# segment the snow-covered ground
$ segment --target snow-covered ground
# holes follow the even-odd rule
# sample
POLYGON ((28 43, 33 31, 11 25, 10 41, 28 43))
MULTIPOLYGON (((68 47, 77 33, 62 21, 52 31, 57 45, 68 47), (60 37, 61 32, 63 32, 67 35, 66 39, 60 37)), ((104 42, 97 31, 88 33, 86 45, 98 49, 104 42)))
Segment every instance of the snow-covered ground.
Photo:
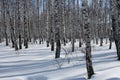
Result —
MULTIPOLYGON (((4 43, 1 43, 0 46, 0 80, 86 80, 87 75, 86 72, 85 57, 83 53, 82 54, 79 47, 78 49, 78 43, 76 43, 76 51, 73 53, 71 53, 70 48, 71 47, 70 43, 65 47, 63 48, 61 53, 62 55, 60 59, 55 60, 54 58, 54 54, 55 52, 50 51, 50 47, 47 48, 45 44, 40 45, 38 44, 30 44, 29 48, 28 49, 24 49, 17 51, 13 51, 15 50, 11 48, 11 46, 6 47, 4 43), (66 56, 65 53, 67 52, 70 54, 66 56), (68 51, 65 51, 66 50, 68 51)), ((110 44, 103 44, 105 45, 101 47, 98 45, 94 45, 93 50, 92 48, 93 61, 93 65, 95 73, 91 80, 120 80, 120 61, 117 61, 115 45, 114 44, 111 50, 108 49, 109 45, 110 44)))

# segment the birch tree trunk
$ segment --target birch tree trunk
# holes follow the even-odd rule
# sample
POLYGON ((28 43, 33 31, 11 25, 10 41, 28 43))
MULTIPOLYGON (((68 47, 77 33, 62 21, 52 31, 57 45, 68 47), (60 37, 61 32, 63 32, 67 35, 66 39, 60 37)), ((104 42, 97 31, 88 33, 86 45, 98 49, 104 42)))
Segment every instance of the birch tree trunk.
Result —
POLYGON ((19 45, 19 49, 22 49, 22 39, 21 30, 22 28, 20 27, 22 27, 20 23, 21 23, 20 18, 20 0, 17 0, 17 20, 18 32, 19 45))
POLYGON ((73 6, 72 11, 72 39, 71 44, 72 42, 72 52, 74 52, 75 48, 75 20, 76 22, 75 15, 75 0, 72 0, 72 8, 73 6))
POLYGON ((56 49, 55 58, 60 58, 61 45, 60 38, 60 29, 61 25, 60 27, 61 23, 61 19, 60 21, 61 16, 60 12, 61 14, 60 10, 61 6, 61 1, 59 0, 55 0, 54 3, 54 11, 55 9, 54 13, 54 17, 55 31, 55 35, 56 45, 56 49))
POLYGON ((53 5, 52 4, 52 0, 50 0, 50 4, 49 2, 50 6, 50 32, 51 36, 50 34, 51 47, 51 51, 54 51, 54 45, 55 47, 54 43, 55 41, 54 28, 54 14, 53 16, 54 12, 53 5))
POLYGON ((26 17, 27 13, 27 0, 25 0, 23 1, 24 9, 24 44, 25 48, 28 48, 28 30, 27 19, 27 15, 26 17))
POLYGON ((12 9, 12 10, 14 13, 10 15, 10 7, 9 3, 11 3, 11 0, 9 0, 7 3, 7 14, 9 18, 10 29, 12 30, 10 30, 11 34, 11 38, 13 46, 15 49, 16 50, 18 50, 17 39, 16 35, 15 34, 15 25, 16 24, 15 20, 16 22, 15 17, 16 19, 15 13, 15 9, 12 9), (13 18, 13 19, 12 20, 12 18, 13 18))
POLYGON ((3 20, 4 32, 6 42, 6 46, 10 45, 8 43, 8 36, 7 31, 6 18, 6 0, 3 0, 3 20))
POLYGON ((88 4, 87 0, 82 0, 82 10, 84 22, 85 31, 85 35, 86 49, 86 66, 88 75, 88 79, 92 78, 91 77, 94 73, 94 71, 92 65, 91 52, 91 46, 90 33, 90 28, 88 18, 88 4))
POLYGON ((47 42, 47 47, 49 47, 50 39, 49 33, 51 32, 49 32, 50 26, 50 0, 47 0, 46 4, 47 10, 46 11, 47 15, 46 28, 47 35, 47 39, 46 44, 47 42))
POLYGON ((100 15, 98 16, 100 16, 99 21, 100 33, 99 31, 100 39, 100 46, 103 46, 103 32, 102 19, 103 14, 102 11, 103 13, 102 8, 103 0, 100 0, 99 3, 100 7, 99 12, 100 10, 100 15))
POLYGON ((98 44, 98 0, 93 0, 94 2, 94 6, 95 10, 94 8, 95 12, 95 32, 96 44, 98 44))
POLYGON ((82 28, 80 27, 83 27, 79 25, 82 24, 80 22, 80 18, 82 18, 81 14, 80 16, 80 11, 79 0, 77 0, 77 24, 78 28, 79 32, 78 30, 79 36, 79 47, 83 46, 82 45, 81 39, 82 35, 82 28))
POLYGON ((117 52, 118 56, 118 60, 120 60, 120 0, 116 0, 117 13, 117 19, 118 17, 117 22, 117 33, 118 31, 117 35, 118 43, 117 41, 118 46, 117 44, 118 50, 117 52))
POLYGON ((112 23, 113 33, 116 46, 117 52, 118 60, 120 60, 120 0, 111 0, 111 11, 112 15, 111 13, 112 23))

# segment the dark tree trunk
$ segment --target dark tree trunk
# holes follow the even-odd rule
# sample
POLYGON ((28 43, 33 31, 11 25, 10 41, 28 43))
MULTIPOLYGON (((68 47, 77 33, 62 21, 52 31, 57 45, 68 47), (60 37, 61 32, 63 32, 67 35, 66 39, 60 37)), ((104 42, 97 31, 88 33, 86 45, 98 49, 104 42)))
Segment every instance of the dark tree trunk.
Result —
POLYGON ((118 61, 119 59, 120 61, 120 3, 119 2, 120 0, 111 0, 111 14, 112 22, 113 34, 116 46, 117 52, 118 61), (116 3, 116 4, 115 5, 115 3, 116 3))
POLYGON ((60 40, 60 32, 61 18, 61 8, 60 10, 61 6, 61 1, 59 0, 55 0, 54 3, 54 11, 55 9, 54 13, 54 17, 55 21, 54 19, 55 23, 54 21, 55 27, 55 35, 56 45, 56 49, 55 58, 60 58, 61 45, 60 40))
POLYGON ((18 8, 17 13, 17 20, 18 18, 17 22, 18 30, 19 36, 18 34, 19 44, 19 49, 22 49, 22 42, 21 31, 21 27, 22 27, 20 23, 20 1, 18 0, 17 1, 16 5, 17 3, 17 10, 18 8))
POLYGON ((8 44, 8 40, 7 30, 6 19, 6 0, 3 0, 3 22, 4 30, 5 34, 4 32, 6 42, 6 46, 10 45, 8 44))
POLYGON ((75 48, 75 40, 76 39, 72 38, 72 52, 74 52, 75 48))
POLYGON ((22 49, 22 42, 21 35, 19 35, 19 49, 22 49))
POLYGON ((110 44, 109 45, 109 49, 111 49, 112 45, 112 41, 113 40, 109 39, 110 44))
POLYGON ((27 19, 26 15, 27 15, 26 9, 27 11, 27 7, 26 3, 27 5, 27 0, 24 0, 24 44, 25 48, 28 48, 28 30, 27 19))
POLYGON ((72 38, 71 36, 72 40, 72 52, 76 51, 75 50, 75 24, 76 20, 75 15, 75 0, 72 0, 72 6, 73 4, 72 8, 73 6, 72 15, 72 32, 71 30, 72 34, 72 38))
POLYGON ((11 33, 11 36, 12 48, 14 48, 14 43, 13 38, 11 33))
POLYGON ((100 46, 103 46, 103 38, 100 38, 100 46))
POLYGON ((109 34, 109 41, 110 45, 109 43, 109 49, 113 48, 112 47, 113 35, 113 34, 112 30, 108 30, 111 31, 107 34, 109 34))
MULTIPOLYGON (((13 46, 15 48, 15 50, 18 50, 18 46, 17 46, 17 38, 15 34, 15 25, 14 24, 15 24, 15 20, 13 22, 11 16, 10 16, 10 10, 9 10, 9 7, 10 5, 8 4, 9 2, 7 2, 7 14, 9 18, 9 23, 10 23, 11 39, 12 39, 13 46), (14 24, 13 23, 14 23, 14 24)), ((12 17, 15 19, 16 17, 15 15, 12 15, 12 17)), ((10 3, 11 3, 11 2, 10 3)))
POLYGON ((8 36, 6 31, 5 29, 5 33, 6 45, 6 46, 10 45, 8 43, 8 36))
POLYGON ((52 40, 51 43, 51 51, 54 51, 54 40, 52 40))
POLYGON ((82 46, 81 39, 79 39, 79 47, 81 47, 82 46))

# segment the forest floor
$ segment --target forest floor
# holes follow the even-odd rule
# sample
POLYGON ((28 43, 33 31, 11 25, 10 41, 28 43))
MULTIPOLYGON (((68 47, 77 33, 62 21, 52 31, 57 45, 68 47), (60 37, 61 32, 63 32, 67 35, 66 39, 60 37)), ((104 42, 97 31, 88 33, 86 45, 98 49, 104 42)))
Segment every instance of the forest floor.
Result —
MULTIPOLYGON (((69 42, 66 47, 63 47, 62 45, 61 58, 56 60, 55 61, 54 56, 55 52, 50 51, 50 47, 46 47, 46 45, 44 44, 38 45, 40 44, 34 44, 30 43, 29 45, 30 45, 28 49, 24 49, 17 51, 16 51, 9 46, 7 46, 6 48, 5 43, 1 43, 0 46, 0 80, 86 80, 87 76, 86 71, 86 66, 85 57, 83 53, 81 52, 81 48, 78 48, 78 44, 76 41, 76 46, 75 50, 76 50, 73 54, 71 51, 71 45, 69 42)), ((91 80, 120 80, 120 61, 117 61, 117 58, 116 51, 114 43, 113 42, 113 46, 111 50, 108 49, 109 45, 110 44, 105 44, 101 47, 98 45, 92 44, 92 55, 93 65, 95 73, 91 80)))

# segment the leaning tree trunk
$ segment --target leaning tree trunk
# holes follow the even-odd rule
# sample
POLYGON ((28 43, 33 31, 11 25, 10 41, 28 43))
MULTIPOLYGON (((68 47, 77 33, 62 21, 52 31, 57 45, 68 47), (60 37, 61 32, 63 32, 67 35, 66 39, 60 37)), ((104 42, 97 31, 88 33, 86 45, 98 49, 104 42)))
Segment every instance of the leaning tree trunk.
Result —
POLYGON ((61 14, 59 13, 61 13, 60 9, 61 5, 61 1, 59 0, 55 0, 54 3, 54 11, 55 9, 54 13, 54 17, 55 21, 54 19, 55 31, 55 35, 56 45, 56 49, 55 58, 60 58, 61 45, 60 40, 60 32, 61 18, 61 14))
POLYGON ((83 3, 82 4, 83 9, 82 10, 84 22, 85 31, 85 35, 86 47, 86 64, 88 76, 88 78, 89 80, 94 73, 93 67, 92 66, 91 53, 91 46, 90 33, 90 29, 88 19, 88 9, 87 0, 82 0, 83 3))

